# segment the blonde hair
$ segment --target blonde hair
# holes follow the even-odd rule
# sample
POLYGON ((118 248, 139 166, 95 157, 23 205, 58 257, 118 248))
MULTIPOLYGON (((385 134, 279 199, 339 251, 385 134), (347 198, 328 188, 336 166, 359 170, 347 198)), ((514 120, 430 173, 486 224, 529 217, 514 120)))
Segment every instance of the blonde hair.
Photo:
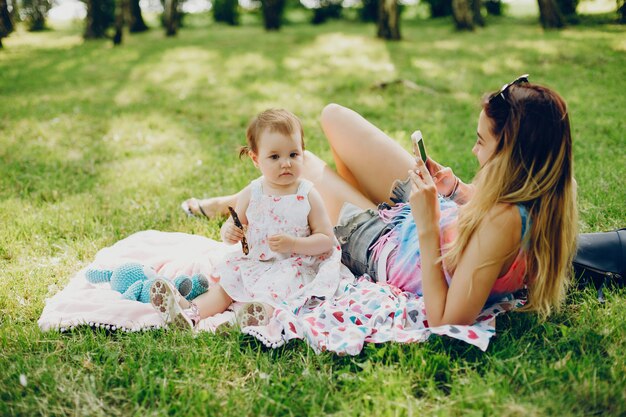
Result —
POLYGON ((448 269, 455 269, 465 248, 485 216, 498 203, 521 204, 528 208, 530 228, 522 244, 527 255, 527 274, 528 300, 523 310, 538 312, 543 319, 550 314, 553 308, 559 309, 566 293, 577 236, 577 215, 572 164, 572 144, 569 119, 565 102, 557 93, 545 87, 531 84, 509 86, 506 99, 492 99, 493 95, 485 97, 482 104, 484 112, 491 122, 491 133, 499 140, 495 152, 479 171, 473 181, 476 187, 476 192, 470 201, 460 209, 458 221, 458 236, 442 259, 448 269))
POLYGON ((246 131, 247 145, 240 147, 239 152, 240 157, 247 154, 251 151, 256 154, 258 151, 258 143, 260 135, 266 130, 273 132, 278 132, 282 134, 290 136, 298 132, 300 133, 302 150, 305 150, 304 141, 304 133, 300 119, 292 113, 284 109, 267 109, 254 117, 250 122, 246 131))

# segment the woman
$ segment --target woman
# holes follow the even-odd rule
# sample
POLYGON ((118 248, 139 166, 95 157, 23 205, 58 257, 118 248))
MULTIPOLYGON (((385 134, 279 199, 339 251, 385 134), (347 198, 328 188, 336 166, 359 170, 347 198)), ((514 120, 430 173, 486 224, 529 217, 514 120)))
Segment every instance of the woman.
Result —
MULTIPOLYGON (((478 122, 476 143, 472 149, 481 167, 471 184, 464 184, 448 169, 429 158, 425 164, 355 112, 335 104, 328 105, 322 112, 321 123, 330 145, 337 168, 336 173, 312 153, 306 154, 304 177, 313 181, 324 201, 335 227, 335 233, 342 244, 343 260, 357 276, 366 273, 374 279, 423 295, 429 326, 473 323, 489 298, 528 287, 528 301, 524 309, 537 312, 545 317, 563 301, 575 244, 577 218, 572 170, 572 146, 568 113, 563 99, 554 91, 528 82, 528 76, 523 76, 484 98, 478 122)), ((191 211, 211 214, 222 212, 237 199, 237 194, 202 201, 188 200, 191 211)))

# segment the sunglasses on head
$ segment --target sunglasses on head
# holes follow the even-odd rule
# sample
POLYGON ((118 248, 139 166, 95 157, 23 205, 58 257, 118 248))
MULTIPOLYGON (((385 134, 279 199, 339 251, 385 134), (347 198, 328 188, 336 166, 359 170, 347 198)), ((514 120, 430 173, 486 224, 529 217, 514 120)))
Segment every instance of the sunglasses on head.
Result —
POLYGON ((529 74, 525 74, 520 76, 511 82, 507 83, 508 84, 503 85, 499 92, 495 93, 489 98, 489 102, 491 102, 495 99, 499 97, 506 102, 507 100, 505 94, 511 86, 523 84, 529 82, 529 74))

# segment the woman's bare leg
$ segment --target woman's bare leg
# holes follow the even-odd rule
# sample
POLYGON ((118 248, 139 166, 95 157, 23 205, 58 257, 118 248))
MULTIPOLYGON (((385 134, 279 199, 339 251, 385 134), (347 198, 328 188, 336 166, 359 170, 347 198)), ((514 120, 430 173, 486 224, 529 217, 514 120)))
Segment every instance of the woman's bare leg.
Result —
POLYGON ((320 194, 324 202, 332 223, 337 225, 340 209, 346 201, 364 209, 377 207, 376 205, 366 197, 358 190, 332 169, 322 160, 314 154, 305 150, 303 176, 313 182, 317 190, 320 194))
POLYGON ((373 202, 378 203, 385 201, 389 202, 390 190, 395 180, 406 179, 408 170, 414 168, 415 162, 412 155, 387 135, 360 115, 352 110, 337 104, 329 104, 323 110, 321 116, 321 125, 331 147, 339 175, 346 181, 358 189, 373 202))

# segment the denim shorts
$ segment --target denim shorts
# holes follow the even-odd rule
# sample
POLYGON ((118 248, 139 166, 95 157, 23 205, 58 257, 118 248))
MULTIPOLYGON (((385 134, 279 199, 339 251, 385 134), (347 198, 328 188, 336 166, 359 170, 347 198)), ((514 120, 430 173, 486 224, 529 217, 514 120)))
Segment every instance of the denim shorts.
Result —
MULTIPOLYGON (((391 207, 386 203, 382 203, 378 206, 378 210, 368 209, 364 210, 350 203, 344 203, 339 215, 338 225, 334 227, 334 233, 340 243, 342 251, 342 262, 357 276, 368 274, 373 280, 377 280, 377 266, 371 256, 370 248, 379 238, 383 234, 389 230, 390 226, 381 220, 377 212, 391 207)), ((391 199, 394 203, 407 202, 410 191, 409 179, 396 184, 392 191, 391 199)))

